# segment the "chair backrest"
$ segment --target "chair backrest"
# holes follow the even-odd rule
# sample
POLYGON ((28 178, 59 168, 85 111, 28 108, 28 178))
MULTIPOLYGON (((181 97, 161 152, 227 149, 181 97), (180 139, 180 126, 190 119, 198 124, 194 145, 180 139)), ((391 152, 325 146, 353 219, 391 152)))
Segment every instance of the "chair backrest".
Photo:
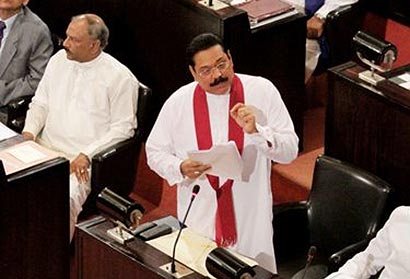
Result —
POLYGON ((390 191, 390 185, 376 176, 368 172, 357 168, 352 165, 327 156, 322 155, 317 158, 315 166, 311 192, 308 201, 308 214, 311 245, 315 245, 318 249, 319 256, 328 257, 333 253, 347 246, 363 240, 372 238, 375 234, 378 228, 386 200, 390 191))
POLYGON ((137 118, 138 123, 137 132, 138 136, 140 136, 142 141, 146 140, 148 136, 150 131, 149 129, 150 123, 149 123, 151 107, 150 108, 151 103, 150 99, 152 98, 152 89, 140 82, 139 85, 138 99, 137 118))

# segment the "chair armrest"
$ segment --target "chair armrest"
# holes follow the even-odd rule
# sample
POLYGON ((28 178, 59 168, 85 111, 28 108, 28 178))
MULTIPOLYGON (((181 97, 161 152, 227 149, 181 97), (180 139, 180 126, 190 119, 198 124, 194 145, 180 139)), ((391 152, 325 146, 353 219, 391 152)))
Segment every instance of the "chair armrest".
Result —
POLYGON ((25 119, 28 108, 30 103, 33 96, 31 94, 30 96, 26 96, 20 97, 11 101, 6 107, 6 125, 17 132, 21 132, 24 127, 25 119))
POLYGON ((141 146, 136 137, 134 136, 133 138, 117 143, 93 156, 91 166, 92 174, 91 179, 92 195, 98 194, 102 189, 106 187, 118 194, 124 196, 128 196, 132 190, 135 179, 138 156, 141 146))
POLYGON ((84 205, 79 219, 87 218, 90 215, 98 213, 97 207, 95 202, 98 194, 106 187, 123 197, 127 198, 133 188, 136 175, 137 160, 141 144, 138 143, 138 139, 134 134, 134 137, 112 145, 96 154, 91 159, 91 191, 84 205))
POLYGON ((309 245, 309 232, 308 227, 307 204, 306 202, 299 202, 295 203, 288 203, 276 205, 273 206, 273 211, 274 215, 273 219, 274 239, 275 254, 278 260, 287 259, 296 255, 305 255, 309 245))
POLYGON ((273 212, 274 216, 277 216, 281 214, 286 214, 286 212, 293 211, 305 211, 306 213, 307 207, 307 202, 305 201, 301 201, 297 202, 285 203, 278 204, 273 206, 273 212))
POLYGON ((117 143, 111 146, 110 146, 96 154, 92 157, 92 162, 101 162, 111 157, 118 156, 119 153, 125 151, 131 147, 135 144, 136 144, 137 139, 135 134, 134 137, 131 138, 117 143))
POLYGON ((350 245, 333 254, 329 257, 329 266, 330 272, 334 272, 338 270, 346 261, 350 259, 356 254, 364 250, 367 246, 370 240, 366 239, 350 245))
POLYGON ((348 15, 354 8, 354 5, 344 5, 328 13, 327 17, 326 18, 326 22, 337 20, 344 16, 348 15))

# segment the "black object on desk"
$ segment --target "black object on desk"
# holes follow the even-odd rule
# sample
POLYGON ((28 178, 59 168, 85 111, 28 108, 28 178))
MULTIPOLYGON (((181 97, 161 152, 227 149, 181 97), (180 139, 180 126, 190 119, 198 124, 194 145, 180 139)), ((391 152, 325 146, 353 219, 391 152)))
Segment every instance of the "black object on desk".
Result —
POLYGON ((206 267, 209 273, 219 279, 233 279, 252 278, 255 276, 255 272, 252 267, 248 265, 228 251, 222 247, 217 247, 211 251, 207 257, 206 262, 206 267))

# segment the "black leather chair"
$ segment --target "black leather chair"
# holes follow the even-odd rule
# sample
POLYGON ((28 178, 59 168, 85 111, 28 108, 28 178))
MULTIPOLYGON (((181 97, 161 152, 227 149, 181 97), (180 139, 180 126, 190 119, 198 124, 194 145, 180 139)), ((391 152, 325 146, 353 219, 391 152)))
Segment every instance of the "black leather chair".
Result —
POLYGON ((383 212, 386 200, 390 191, 389 184, 372 174, 346 163, 327 156, 321 155, 316 160, 310 196, 307 201, 289 204, 282 204, 273 207, 274 213, 274 239, 279 275, 300 273, 294 278, 303 278, 309 247, 315 246, 317 251, 305 277, 318 279, 331 272, 337 269, 356 253, 364 249, 368 243, 375 235, 383 220, 383 212), (322 276, 317 274, 311 275, 318 270, 323 271, 322 276))
POLYGON ((18 98, 13 100, 8 104, 0 108, 0 121, 8 127, 18 133, 22 131, 24 127, 25 119, 29 104, 33 96, 32 95, 26 96, 18 98))
POLYGON ((324 72, 329 68, 346 62, 355 58, 352 46, 352 39, 358 30, 360 30, 363 24, 365 13, 364 4, 360 0, 357 3, 340 7, 327 15, 323 36, 325 36, 329 50, 328 57, 324 58, 323 56, 319 57, 318 64, 314 72, 314 75, 318 75, 324 72))
POLYGON ((129 139, 116 144, 104 150, 93 156, 91 164, 92 173, 91 176, 91 192, 83 206, 83 210, 78 219, 84 219, 97 212, 96 201, 97 195, 106 187, 126 199, 131 192, 135 182, 139 156, 141 148, 142 142, 146 140, 149 132, 148 122, 150 100, 152 95, 152 90, 140 82, 139 86, 137 116, 138 126, 133 137, 129 139))

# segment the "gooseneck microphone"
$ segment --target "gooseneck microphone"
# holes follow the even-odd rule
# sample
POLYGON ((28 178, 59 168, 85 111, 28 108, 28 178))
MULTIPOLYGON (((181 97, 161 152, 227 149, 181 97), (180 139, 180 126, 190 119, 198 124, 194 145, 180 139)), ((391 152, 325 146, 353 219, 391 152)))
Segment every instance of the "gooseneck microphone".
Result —
POLYGON ((317 251, 317 248, 315 246, 311 246, 308 251, 306 263, 305 265, 303 274, 302 279, 304 279, 307 273, 307 271, 315 256, 317 251))
POLYGON ((175 260, 175 256, 177 243, 180 237, 182 230, 185 226, 185 222, 187 218, 189 212, 193 202, 200 189, 200 185, 196 185, 193 187, 191 199, 188 207, 183 220, 182 223, 180 221, 180 229, 174 243, 172 256, 171 267, 171 273, 175 273, 176 271, 175 260))

